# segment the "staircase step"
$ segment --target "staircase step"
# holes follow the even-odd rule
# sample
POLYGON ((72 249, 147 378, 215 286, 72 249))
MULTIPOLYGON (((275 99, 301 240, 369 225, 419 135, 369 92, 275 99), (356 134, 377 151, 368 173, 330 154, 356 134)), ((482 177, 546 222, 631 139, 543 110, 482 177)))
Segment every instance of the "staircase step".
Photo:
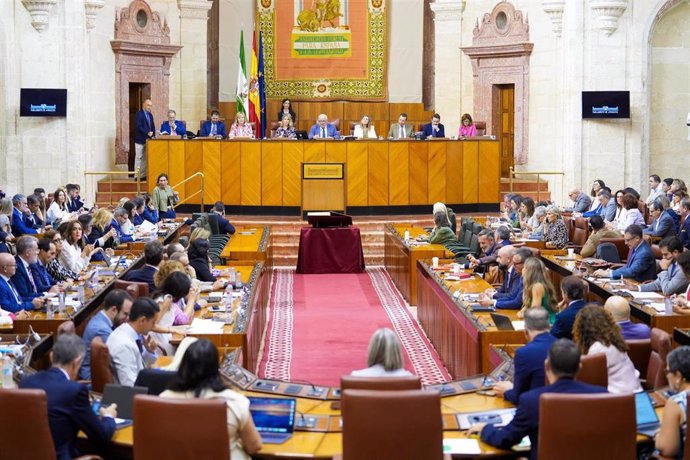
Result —
MULTIPOLYGON (((137 183, 132 179, 120 179, 114 180, 110 183, 107 179, 103 179, 98 182, 98 192, 107 192, 112 189, 113 192, 119 192, 136 193, 137 189, 137 183)), ((140 183, 140 190, 144 191, 148 190, 148 183, 144 181, 140 183)))
MULTIPOLYGON (((513 192, 522 194, 522 192, 536 192, 537 190, 544 191, 548 191, 548 182, 541 180, 538 184, 536 180, 521 180, 513 179, 513 192)), ((510 183, 508 179, 502 177, 500 185, 500 192, 510 192, 510 183)))

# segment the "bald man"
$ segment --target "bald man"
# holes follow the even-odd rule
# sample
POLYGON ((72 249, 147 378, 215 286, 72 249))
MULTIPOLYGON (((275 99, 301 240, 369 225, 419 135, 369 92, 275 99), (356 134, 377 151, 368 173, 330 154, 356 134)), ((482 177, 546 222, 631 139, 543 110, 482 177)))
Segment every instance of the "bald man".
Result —
POLYGON ((492 289, 487 289, 481 299, 482 301, 486 300, 485 304, 491 304, 487 301, 493 298, 497 300, 510 295, 517 284, 520 275, 517 274, 513 266, 513 257, 517 249, 510 245, 499 249, 496 261, 497 261, 499 269, 505 271, 506 274, 502 286, 496 291, 492 289))
POLYGON ((608 312, 610 312, 614 320, 621 328, 624 340, 650 339, 650 329, 646 324, 638 323, 633 323, 630 319, 630 307, 628 301, 624 298, 620 296, 611 296, 606 300, 604 307, 608 312))
POLYGON ((152 102, 149 98, 143 102, 142 109, 136 113, 135 128, 135 134, 134 138, 135 146, 135 169, 139 168, 140 174, 141 181, 146 179, 146 141, 154 138, 155 130, 155 122, 152 113, 152 102))
POLYGON ((316 122, 311 128, 308 134, 308 139, 339 139, 340 135, 334 124, 328 123, 328 116, 325 114, 319 114, 316 122))
POLYGON ((47 299, 40 297, 33 298, 32 300, 26 300, 22 298, 11 280, 17 269, 17 263, 14 257, 8 253, 0 253, 0 304, 3 310, 0 315, 8 312, 14 314, 20 319, 27 317, 26 311, 41 308, 47 299))
POLYGON ((578 188, 574 188, 569 191, 568 195, 573 202, 573 212, 577 212, 582 213, 587 212, 591 206, 592 201, 590 197, 584 193, 578 188))

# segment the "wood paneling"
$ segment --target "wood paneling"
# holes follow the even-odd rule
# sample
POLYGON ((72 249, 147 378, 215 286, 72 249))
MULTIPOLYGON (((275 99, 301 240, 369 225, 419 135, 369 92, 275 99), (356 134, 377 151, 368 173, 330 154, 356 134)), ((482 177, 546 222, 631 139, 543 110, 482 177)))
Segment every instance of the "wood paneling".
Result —
POLYGON ((471 141, 467 142, 463 142, 463 198, 463 203, 470 203, 477 202, 478 194, 478 181, 479 167, 478 142, 471 141))
POLYGON ((221 143, 221 155, 222 199, 225 205, 235 205, 241 203, 241 150, 237 147, 235 143, 221 143))
POLYGON ((305 163, 318 162, 326 162, 325 149, 325 142, 335 142, 333 141, 324 141, 322 142, 303 142, 304 148, 303 160, 305 163))
POLYGON ((241 205, 246 206, 261 206, 261 150, 262 144, 259 142, 237 142, 241 149, 241 205))
POLYGON ((501 168, 500 151, 500 144, 497 142, 490 142, 483 146, 479 159, 480 172, 478 176, 479 184, 479 192, 478 201, 481 203, 494 203, 500 201, 500 183, 494 179, 499 176, 501 168))
POLYGON ((348 206, 367 206, 368 202, 368 142, 347 142, 347 163, 346 167, 347 181, 347 200, 348 206))
POLYGON ((281 142, 282 147, 283 169, 282 167, 283 179, 283 206, 299 206, 301 202, 301 165, 303 161, 303 143, 287 142, 281 142))
POLYGON ((369 197, 368 202, 369 206, 387 206, 389 203, 389 193, 388 182, 389 178, 388 165, 388 147, 385 143, 371 142, 368 146, 368 161, 369 165, 368 184, 368 193, 369 197))
MULTIPOLYGON (((174 141, 168 141, 168 154, 167 169, 169 177, 169 183, 172 185, 179 183, 186 178, 185 165, 185 146, 184 142, 174 141)), ((180 200, 184 200, 186 197, 186 187, 180 187, 178 190, 180 200)))
POLYGON ((409 171, 410 192, 409 193, 410 205, 425 204, 429 203, 428 198, 428 156, 427 143, 412 141, 408 141, 410 162, 409 171))
POLYGON ((326 142, 325 145, 325 161, 329 163, 345 163, 347 159, 347 147, 346 143, 340 142, 326 142))
POLYGON ((464 142, 452 142, 447 144, 446 157, 446 202, 451 203, 463 203, 463 148, 464 142))
MULTIPOLYGON (((155 143, 149 143, 146 150, 147 160, 148 188, 148 192, 152 193, 153 189, 156 185, 156 180, 159 174, 164 173, 169 173, 169 161, 170 141, 162 141, 155 143)), ((175 183, 171 181, 171 185, 175 183)))
POLYGON ((266 143, 262 146, 261 153, 262 178, 261 185, 262 194, 261 201, 263 206, 282 206, 283 201, 282 196, 282 168, 283 164, 282 155, 282 145, 285 142, 266 143))
MULTIPOLYGON (((185 164, 184 170, 185 172, 185 178, 189 177, 197 172, 201 172, 203 167, 203 145, 207 142, 189 141, 185 143, 185 164)), ((199 190, 200 186, 200 180, 193 180, 188 182, 184 185, 187 196, 191 195, 199 190)), ((200 203, 200 195, 191 199, 193 200, 187 203, 200 203)), ((208 142, 219 143, 219 141, 210 141, 208 142)), ((184 141, 176 141, 180 143, 184 141)))
MULTIPOLYGON (((202 170, 204 174, 204 181, 205 185, 204 204, 213 203, 221 200, 222 195, 221 186, 221 174, 217 174, 221 169, 220 165, 221 163, 221 142, 208 142, 203 144, 202 150, 203 154, 202 166, 202 170)), ((200 188, 201 180, 195 178, 190 181, 191 184, 195 184, 200 188)))
POLYGON ((430 141, 428 144, 429 153, 428 172, 428 198, 429 202, 446 202, 446 170, 447 166, 446 157, 446 146, 436 141, 430 141))
POLYGON ((407 142, 389 143, 389 205, 409 205, 409 186, 410 182, 409 173, 409 145, 407 142))

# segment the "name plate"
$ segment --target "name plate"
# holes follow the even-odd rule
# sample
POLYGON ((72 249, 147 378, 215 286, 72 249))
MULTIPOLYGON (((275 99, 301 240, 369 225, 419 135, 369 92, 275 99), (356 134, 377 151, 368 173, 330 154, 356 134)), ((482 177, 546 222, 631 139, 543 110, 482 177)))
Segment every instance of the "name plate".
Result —
POLYGON ((302 179, 344 179, 344 163, 302 163, 302 179))

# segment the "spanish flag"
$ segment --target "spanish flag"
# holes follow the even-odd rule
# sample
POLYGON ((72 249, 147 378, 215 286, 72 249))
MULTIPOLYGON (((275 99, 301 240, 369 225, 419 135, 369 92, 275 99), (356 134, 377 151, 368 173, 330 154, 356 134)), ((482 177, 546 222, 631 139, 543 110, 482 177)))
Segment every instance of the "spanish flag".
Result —
POLYGON ((249 88, 249 121, 255 123, 255 130, 256 138, 262 139, 261 118, 261 101, 259 87, 258 58, 256 34, 255 32, 253 35, 253 44, 251 62, 249 88))

